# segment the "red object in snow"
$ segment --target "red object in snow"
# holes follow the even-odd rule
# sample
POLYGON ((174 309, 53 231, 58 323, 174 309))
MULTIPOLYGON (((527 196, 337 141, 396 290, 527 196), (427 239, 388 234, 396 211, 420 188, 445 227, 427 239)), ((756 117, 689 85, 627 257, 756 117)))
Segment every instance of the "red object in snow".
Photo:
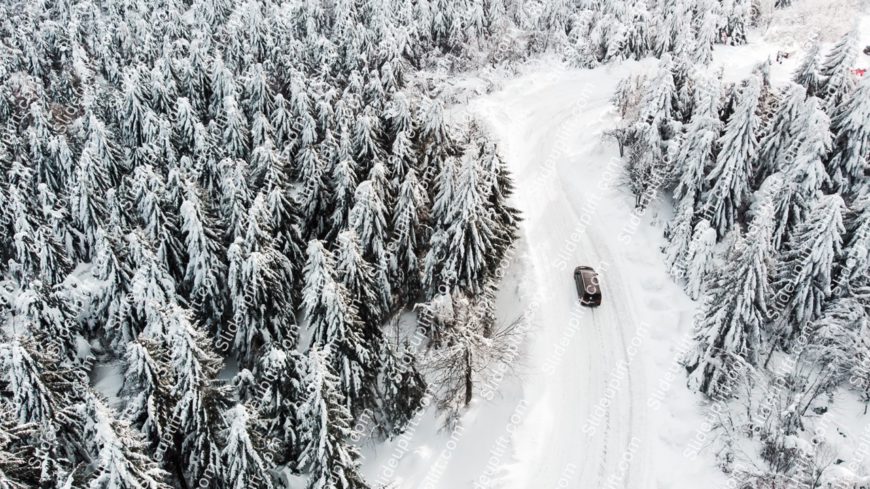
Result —
POLYGON ((856 68, 851 70, 855 75, 860 76, 864 76, 867 70, 866 68, 856 68))

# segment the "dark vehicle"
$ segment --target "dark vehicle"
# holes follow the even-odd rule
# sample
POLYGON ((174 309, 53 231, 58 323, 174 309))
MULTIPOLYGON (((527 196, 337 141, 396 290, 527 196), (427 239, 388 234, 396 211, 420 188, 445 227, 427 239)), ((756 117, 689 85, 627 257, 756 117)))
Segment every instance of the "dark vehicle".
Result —
POLYGON ((870 44, 863 49, 863 53, 866 55, 870 55, 870 44))
POLYGON ((574 278, 581 304, 590 307, 600 306, 602 297, 599 285, 599 280, 597 272, 589 266, 578 266, 574 271, 574 278))

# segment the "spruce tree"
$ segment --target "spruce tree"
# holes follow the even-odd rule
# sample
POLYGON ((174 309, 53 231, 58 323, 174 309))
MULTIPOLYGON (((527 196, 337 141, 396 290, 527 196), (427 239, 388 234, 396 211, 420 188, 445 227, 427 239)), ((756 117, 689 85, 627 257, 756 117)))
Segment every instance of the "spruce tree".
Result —
POLYGON ((446 229, 449 246, 442 274, 446 274, 457 285, 466 290, 476 293, 480 291, 480 285, 490 267, 487 253, 495 236, 494 224, 485 207, 484 197, 481 193, 479 164, 473 156, 466 153, 463 158, 461 168, 457 177, 454 205, 456 212, 453 220, 446 229))
POLYGON ((770 278, 773 253, 770 243, 772 213, 769 204, 764 204, 756 214, 745 237, 738 237, 729 253, 724 267, 715 271, 710 279, 709 292, 702 309, 696 319, 695 338, 698 344, 686 361, 686 367, 689 372, 689 386, 711 397, 728 391, 730 376, 741 369, 743 362, 753 365, 757 364, 761 342, 761 329, 768 316, 768 304, 771 298, 770 278))
POLYGON ((789 151, 793 151, 791 147, 800 136, 803 129, 800 124, 803 120, 802 115, 805 111, 805 101, 807 97, 807 90, 802 86, 791 82, 783 88, 778 98, 778 104, 772 118, 765 124, 764 135, 760 141, 756 167, 759 173, 758 178, 762 179, 773 173, 782 169, 783 157, 789 151))
POLYGON ((142 433, 152 448, 158 447, 162 434, 168 429, 169 413, 174 400, 171 394, 171 373, 166 350, 157 341, 141 336, 138 340, 128 343, 124 358, 124 374, 120 394, 127 400, 121 414, 123 419, 129 421, 131 425, 142 433))
POLYGON ((222 487, 235 489, 262 488, 269 489, 273 487, 267 464, 261 457, 252 432, 255 425, 255 420, 244 405, 236 404, 233 408, 229 409, 224 416, 227 420, 228 427, 223 435, 226 444, 221 451, 222 462, 224 469, 222 476, 223 482, 222 487))
POLYGON ((665 253, 665 262, 667 270, 674 279, 679 280, 688 277, 688 264, 686 259, 692 239, 693 223, 695 211, 694 206, 694 194, 687 194, 680 202, 673 219, 668 223, 665 233, 668 243, 663 249, 665 253))
POLYGON ((857 293, 856 289, 865 282, 870 271, 870 195, 866 194, 856 199, 852 204, 851 210, 845 223, 846 234, 844 238, 844 245, 838 268, 835 295, 843 297, 851 293, 857 293))
POLYGON ((311 331, 311 347, 330 348, 329 362, 337 374, 346 403, 351 412, 358 414, 371 403, 372 386, 368 382, 372 374, 373 355, 363 333, 363 325, 358 318, 357 306, 351 302, 347 289, 337 280, 332 257, 319 241, 311 241, 308 248, 308 259, 304 271, 303 304, 311 331))
POLYGON ((820 42, 815 41, 805 55, 797 70, 793 75, 793 81, 805 88, 807 96, 820 96, 822 86, 824 81, 823 76, 820 72, 820 42))
POLYGON ((352 303, 356 305, 361 320, 367 325, 378 325, 383 318, 383 313, 380 309, 378 296, 375 290, 374 273, 371 266, 364 258, 355 231, 349 230, 340 233, 337 240, 338 246, 335 255, 335 270, 337 278, 346 289, 352 303))
POLYGON ((842 251, 842 238, 844 231, 842 216, 844 205, 842 198, 837 194, 820 196, 812 205, 805 221, 800 224, 788 242, 776 269, 774 286, 777 296, 777 309, 773 316, 774 326, 780 336, 785 337, 800 332, 807 323, 819 317, 824 303, 831 294, 833 264, 842 251), (791 326, 783 326, 786 321, 791 326))
POLYGON ((819 97, 825 100, 824 107, 829 114, 833 114, 837 107, 842 104, 855 88, 855 78, 851 71, 857 56, 858 30, 852 30, 844 35, 831 49, 825 56, 819 68, 819 74, 822 80, 819 89, 819 97))
POLYGON ((750 179, 752 175, 752 163, 757 153, 757 135, 761 121, 756 112, 760 91, 760 79, 752 76, 740 94, 735 111, 728 120, 724 133, 718 143, 721 147, 716 163, 706 178, 710 185, 709 190, 703 197, 705 212, 709 213, 711 226, 716 230, 720 238, 734 226, 741 208, 746 201, 750 191, 750 179))
POLYGON ((180 209, 182 230, 188 258, 184 274, 184 283, 190 299, 199 316, 212 328, 221 320, 226 302, 224 288, 226 281, 226 266, 223 260, 224 252, 212 219, 205 207, 199 191, 192 183, 188 181, 180 209))
POLYGON ((311 348, 308 355, 307 371, 304 381, 306 392, 304 401, 301 409, 302 419, 306 420, 302 427, 303 433, 303 448, 298 464, 310 473, 307 489, 364 489, 368 488, 359 472, 359 455, 349 441, 352 418, 345 405, 338 379, 330 365, 329 358, 335 355, 327 348, 322 350, 316 346, 311 348))
POLYGON ((178 278, 182 277, 183 257, 182 246, 178 239, 179 232, 177 223, 173 215, 166 211, 166 205, 165 201, 167 192, 165 180, 149 166, 140 166, 135 169, 130 184, 132 195, 133 204, 138 211, 140 224, 148 241, 156 246, 155 252, 158 260, 174 277, 178 278))
POLYGON ((165 333, 154 339, 162 342, 169 353, 169 362, 175 382, 170 393, 176 401, 169 418, 177 421, 177 433, 168 454, 179 477, 184 477, 188 484, 196 484, 201 480, 208 482, 204 487, 218 487, 211 480, 216 475, 222 473, 223 469, 219 454, 220 449, 217 425, 220 415, 220 410, 227 401, 228 391, 216 383, 216 377, 222 365, 220 358, 212 351, 206 336, 191 320, 189 312, 175 304, 163 309, 161 316, 165 333))
POLYGON ((399 188, 399 192, 393 217, 391 238, 387 246, 392 255, 391 268, 391 275, 400 286, 398 291, 404 302, 409 302, 415 299, 420 293, 420 278, 419 255, 423 246, 422 240, 424 231, 423 226, 428 218, 428 198, 422 185, 417 178, 416 172, 412 168, 406 174, 399 188))
POLYGON ((829 119, 819 107, 819 99, 810 96, 803 105, 798 120, 798 126, 805 128, 793 142, 785 154, 780 156, 778 166, 782 168, 781 175, 782 184, 778 185, 778 191, 775 195, 775 217, 776 225, 773 236, 775 248, 779 249, 799 223, 803 221, 811 203, 815 200, 829 180, 822 162, 831 145, 831 136, 829 130, 829 119))
POLYGON ((88 489, 136 489, 140 488, 157 489, 169 489, 171 486, 164 482, 165 474, 147 455, 146 447, 138 433, 130 429, 129 425, 114 418, 114 413, 94 394, 89 394, 82 408, 82 417, 88 420, 85 429, 85 435, 93 454, 96 467, 96 475, 88 484, 88 489))
POLYGON ((851 97, 846 99, 837 109, 831 120, 831 129, 835 136, 833 153, 827 163, 828 171, 835 189, 845 194, 854 194, 861 189, 866 172, 870 164, 870 125, 866 124, 870 117, 870 78, 865 77, 851 97))
POLYGON ((359 184, 354 195, 355 202, 349 216, 349 224, 355 231, 358 237, 365 256, 370 259, 378 257, 383 254, 386 244, 387 220, 386 209, 383 197, 371 181, 367 180, 359 184))
POLYGON ((36 430, 32 424, 20 424, 11 415, 11 411, 5 408, 0 408, 0 489, 25 489, 29 487, 37 487, 39 480, 39 475, 32 465, 38 460, 32 446, 27 446, 27 441, 35 434, 36 430))
POLYGON ((693 229, 692 238, 687 250, 685 259, 687 274, 687 292, 691 298, 696 299, 700 296, 708 274, 713 267, 713 259, 714 247, 716 243, 716 235, 715 230, 711 228, 709 223, 705 218, 696 223, 693 229))
POLYGON ((696 39, 695 46, 691 54, 693 60, 697 63, 705 65, 709 64, 712 60, 713 46, 718 40, 720 31, 721 15, 719 11, 719 3, 711 0, 707 0, 699 3, 695 17, 694 27, 696 39))
POLYGON ((287 350, 278 345, 272 344, 263 353, 254 372, 255 388, 248 400, 258 407, 260 422, 263 428, 263 437, 277 442, 270 446, 276 454, 276 463, 285 463, 295 461, 301 447, 299 438, 302 421, 299 411, 304 389, 302 382, 305 357, 295 350, 287 350))
MULTIPOLYGON (((334 164, 331 174, 331 182, 333 190, 331 199, 333 210, 330 220, 330 226, 334 229, 341 229, 347 226, 350 211, 353 206, 354 200, 354 194, 357 187, 356 164, 347 154, 343 158, 340 152, 338 161, 334 164)), ((342 138, 346 137, 346 133, 344 133, 342 138)))
POLYGON ((514 188, 514 184, 504 162, 501 158, 494 143, 484 139, 481 144, 480 167, 487 207, 491 210, 494 228, 493 249, 490 271, 493 271, 499 265, 507 250, 516 239, 519 226, 520 212, 509 204, 514 188))
POLYGON ((697 80, 696 98, 691 119, 685 130, 685 136, 681 143, 674 162, 674 170, 679 176, 678 184, 674 191, 674 197, 681 200, 691 195, 693 207, 695 199, 703 193, 706 171, 715 164, 714 151, 716 142, 720 135, 722 124, 718 116, 718 107, 720 94, 719 83, 715 77, 702 77, 697 80))
POLYGON ((247 163, 243 160, 224 159, 220 164, 220 192, 221 198, 220 213, 226 229, 226 236, 232 239, 241 236, 246 226, 246 212, 252 197, 247 181, 248 173, 247 163))

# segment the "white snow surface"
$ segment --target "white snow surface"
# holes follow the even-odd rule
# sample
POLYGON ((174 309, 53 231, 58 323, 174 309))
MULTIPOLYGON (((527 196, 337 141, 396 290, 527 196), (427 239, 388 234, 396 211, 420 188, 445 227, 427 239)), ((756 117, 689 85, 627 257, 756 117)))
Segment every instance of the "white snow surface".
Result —
MULTIPOLYGON (((619 80, 631 74, 652 71, 657 61, 650 59, 589 69, 569 69, 551 60, 532 63, 493 93, 473 99, 462 109, 482 120, 496 139, 516 181, 515 205, 522 211, 521 238, 500 290, 499 319, 508 322, 525 313, 530 323, 523 359, 490 400, 476 399, 456 430, 442 430, 432 406, 422 411, 405 434, 380 444, 365 443, 363 473, 374 487, 465 489, 587 488, 678 489, 690 487, 731 488, 726 475, 716 466, 709 423, 714 415, 697 394, 686 389, 685 373, 678 361, 688 347, 696 305, 666 273, 661 252, 663 228, 672 211, 672 203, 657 193, 650 196, 646 212, 635 212, 633 199, 622 180, 622 163, 615 143, 601 134, 617 121, 609 100, 619 80), (576 265, 591 265, 600 272, 604 303, 597 309, 580 308, 571 273, 576 265)), ((748 76, 755 64, 775 55, 782 47, 756 37, 746 47, 717 47, 711 71, 723 67, 726 81, 738 81, 748 76)), ((799 52, 771 69, 774 84, 788 79, 800 60, 799 52)), ((870 17, 861 19, 862 47, 870 42, 870 17)), ((366 431, 367 420, 357 420, 357 430, 366 431)), ((858 62, 866 66, 869 57, 862 55, 858 62)), ((857 436, 866 420, 855 428, 857 436)))

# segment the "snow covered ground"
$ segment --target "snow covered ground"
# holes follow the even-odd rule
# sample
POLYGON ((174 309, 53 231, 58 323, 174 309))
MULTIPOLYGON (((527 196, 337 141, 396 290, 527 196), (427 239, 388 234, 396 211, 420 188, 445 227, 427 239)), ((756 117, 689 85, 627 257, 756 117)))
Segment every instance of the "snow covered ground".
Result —
MULTIPOLYGON (((521 75, 504 83, 499 91, 471 101, 466 110, 482 119, 497 138, 517 183, 515 204, 523 211, 522 235, 500 294, 500 319, 508 322, 524 312, 530 322, 525 358, 513 375, 499 385, 499 394, 491 401, 477 399, 458 429, 440 433, 431 407, 422 411, 409 432, 383 445, 364 447, 364 472, 370 481, 405 488, 651 488, 728 487, 727 477, 715 466, 715 453, 707 449, 711 437, 707 417, 712 415, 696 394, 687 390, 679 356, 690 346, 692 319, 696 306, 666 274, 659 249, 672 204, 656 193, 649 194, 647 212, 634 211, 634 200, 621 180, 621 164, 615 143, 601 135, 617 121, 609 100, 618 81, 627 75, 652 70, 655 59, 584 70, 566 69, 553 62, 540 61, 526 67, 521 75), (581 264, 594 266, 602 275, 603 306, 593 309, 580 308, 572 278, 573 267, 581 264)), ((756 63, 775 56, 781 45, 757 38, 747 46, 717 48, 714 65, 724 67, 726 80, 737 81, 747 76, 756 63)), ((772 68, 774 81, 787 80, 800 58, 799 52, 772 68)), ((862 19, 862 46, 870 42, 870 18, 862 19)))

